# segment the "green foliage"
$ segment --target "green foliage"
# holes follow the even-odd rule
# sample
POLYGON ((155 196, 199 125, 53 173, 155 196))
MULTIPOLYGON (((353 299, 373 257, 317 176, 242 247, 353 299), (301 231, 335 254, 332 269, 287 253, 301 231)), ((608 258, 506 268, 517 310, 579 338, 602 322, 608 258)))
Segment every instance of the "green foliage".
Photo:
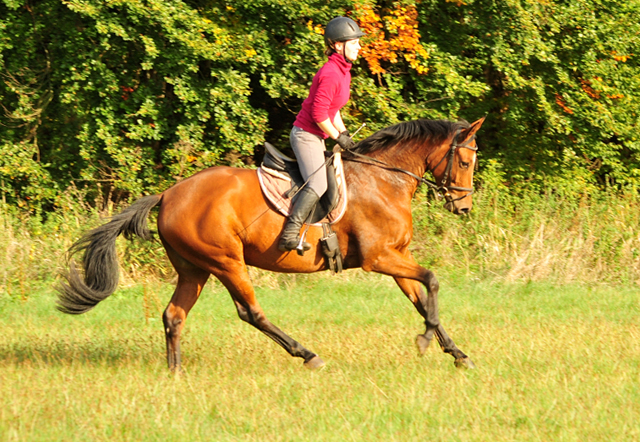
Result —
POLYGON ((494 158, 503 163, 512 183, 525 182, 535 188, 547 185, 581 189, 590 185, 611 183, 636 185, 640 161, 640 146, 638 136, 640 79, 637 49, 640 44, 640 26, 635 18, 640 12, 640 3, 635 1, 609 2, 583 0, 575 2, 502 1, 478 0, 458 4, 430 1, 421 2, 425 40, 432 42, 435 51, 452 57, 451 67, 463 78, 469 77, 490 87, 489 91, 475 99, 472 94, 452 91, 464 114, 488 113, 489 117, 482 136, 484 158, 494 158))
MULTIPOLYGON (((22 146, 27 162, 20 172, 26 181, 49 187, 54 183, 62 190, 75 181, 96 191, 98 182, 117 194, 137 194, 164 189, 175 179, 220 162, 228 151, 248 155, 253 146, 263 140, 266 120, 265 111, 251 106, 248 74, 254 51, 250 40, 242 41, 186 3, 154 1, 82 2, 48 0, 35 5, 10 3, 0 6, 2 21, 0 40, 1 66, 6 79, 0 90, 5 111, 1 134, 3 154, 22 146)), ((13 186, 15 198, 24 198, 27 194, 13 186)), ((12 163, 4 161, 3 176, 12 178, 4 169, 12 169, 12 163)))
POLYGON ((362 58, 353 66, 352 98, 342 114, 350 128, 368 123, 362 135, 400 121, 418 118, 474 119, 489 114, 481 135, 481 169, 491 160, 500 163, 509 187, 530 187, 538 191, 553 187, 569 193, 611 186, 640 186, 640 143, 638 133, 640 79, 637 49, 640 45, 639 5, 637 1, 609 2, 582 0, 578 2, 491 0, 446 1, 424 0, 389 1, 353 0, 292 2, 283 0, 198 1, 122 0, 107 2, 99 0, 1 0, 0 5, 0 183, 5 201, 37 210, 51 210, 69 186, 85 189, 88 201, 101 207, 139 194, 160 191, 203 168, 219 164, 249 166, 260 160, 258 148, 266 138, 285 145, 289 129, 318 67, 324 62, 322 26, 335 15, 350 14, 367 29, 362 58))

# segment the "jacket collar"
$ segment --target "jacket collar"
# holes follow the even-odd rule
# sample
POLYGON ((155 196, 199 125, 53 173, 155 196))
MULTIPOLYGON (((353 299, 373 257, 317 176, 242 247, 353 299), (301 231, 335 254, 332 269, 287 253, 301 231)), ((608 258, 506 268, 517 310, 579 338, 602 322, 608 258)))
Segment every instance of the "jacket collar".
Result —
POLYGON ((350 71, 351 67, 352 67, 352 63, 348 62, 343 55, 342 55, 335 52, 329 56, 329 61, 337 65, 339 68, 342 74, 345 74, 350 71))

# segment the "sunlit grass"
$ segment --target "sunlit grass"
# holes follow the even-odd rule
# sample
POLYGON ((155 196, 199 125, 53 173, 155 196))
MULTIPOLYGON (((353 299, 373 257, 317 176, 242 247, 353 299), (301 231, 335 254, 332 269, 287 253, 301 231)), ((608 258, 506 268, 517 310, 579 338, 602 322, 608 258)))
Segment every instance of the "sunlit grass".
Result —
POLYGON ((24 299, 0 294, 0 440, 94 440, 180 440, 233 441, 238 440, 397 441, 418 440, 477 441, 565 440, 569 441, 632 440, 640 439, 640 348, 640 292, 634 287, 592 287, 476 282, 450 275, 441 276, 441 319, 448 332, 478 366, 473 372, 455 369, 452 358, 433 345, 424 357, 417 356, 412 340, 424 329, 419 316, 389 278, 352 272, 334 279, 323 275, 297 276, 293 284, 284 277, 274 279, 271 287, 258 289, 258 298, 271 321, 326 360, 326 369, 310 373, 272 341, 238 319, 229 296, 216 283, 208 286, 188 319, 182 344, 184 373, 176 378, 166 371, 160 311, 172 292, 172 286, 153 284, 121 290, 87 314, 76 317, 61 315, 53 309, 54 296, 46 289, 24 299))

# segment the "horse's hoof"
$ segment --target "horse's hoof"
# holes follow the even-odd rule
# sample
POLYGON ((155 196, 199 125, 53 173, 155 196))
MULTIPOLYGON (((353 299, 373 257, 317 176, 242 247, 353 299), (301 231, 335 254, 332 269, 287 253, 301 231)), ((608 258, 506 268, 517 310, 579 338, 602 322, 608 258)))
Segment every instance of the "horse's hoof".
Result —
POLYGON ((426 351, 430 344, 431 340, 421 334, 418 334, 416 338, 416 345, 418 349, 419 355, 424 355, 426 351))
POLYGON ((318 356, 316 355, 311 359, 305 362, 304 363, 303 365, 307 368, 311 370, 316 370, 321 368, 325 366, 325 362, 318 356))
POLYGON ((469 357, 466 357, 462 358, 457 358, 454 363, 457 368, 471 369, 475 369, 476 367, 469 357))

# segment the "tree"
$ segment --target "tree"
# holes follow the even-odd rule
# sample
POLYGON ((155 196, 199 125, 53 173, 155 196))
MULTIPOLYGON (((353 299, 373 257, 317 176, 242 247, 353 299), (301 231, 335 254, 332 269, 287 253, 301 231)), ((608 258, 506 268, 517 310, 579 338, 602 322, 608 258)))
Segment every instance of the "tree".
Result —
POLYGON ((70 185, 87 189, 89 198, 104 201, 163 190, 177 180, 215 164, 250 165, 259 160, 260 147, 265 138, 286 146, 288 133, 317 69, 324 63, 322 29, 335 16, 347 14, 358 21, 367 34, 361 59, 354 63, 352 97, 343 113, 349 128, 367 122, 363 135, 397 122, 417 118, 473 119, 489 114, 481 138, 481 167, 490 160, 501 169, 511 188, 555 188, 569 193, 611 185, 638 187, 640 171, 638 128, 640 79, 638 62, 640 2, 585 0, 575 2, 518 0, 402 1, 343 0, 329 2, 276 0, 189 0, 167 2, 159 0, 0 0, 0 187, 9 203, 48 208, 70 185))

